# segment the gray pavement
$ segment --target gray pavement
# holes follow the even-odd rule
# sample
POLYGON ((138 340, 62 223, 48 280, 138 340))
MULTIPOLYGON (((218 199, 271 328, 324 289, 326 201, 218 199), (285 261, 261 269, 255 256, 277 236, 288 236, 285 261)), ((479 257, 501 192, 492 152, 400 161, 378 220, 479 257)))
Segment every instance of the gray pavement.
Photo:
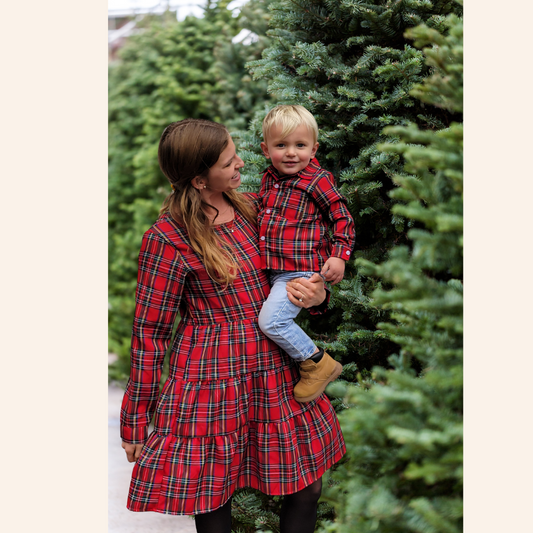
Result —
POLYGON ((108 391, 108 533, 196 533, 194 522, 189 516, 174 516, 151 512, 142 513, 132 512, 126 509, 126 502, 133 464, 128 462, 124 451, 121 446, 121 441, 119 431, 119 416, 123 390, 115 385, 110 385, 108 391))

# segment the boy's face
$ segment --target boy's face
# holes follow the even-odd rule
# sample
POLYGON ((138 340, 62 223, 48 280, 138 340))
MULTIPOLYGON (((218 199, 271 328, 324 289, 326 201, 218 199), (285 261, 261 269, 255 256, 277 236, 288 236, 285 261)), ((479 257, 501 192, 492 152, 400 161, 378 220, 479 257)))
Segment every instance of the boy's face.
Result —
POLYGON ((287 137, 281 138, 281 126, 273 125, 265 142, 260 143, 264 156, 272 160, 272 165, 276 168, 281 176, 296 174, 305 168, 314 156, 319 146, 318 142, 314 142, 313 136, 305 124, 301 124, 292 132, 287 137))

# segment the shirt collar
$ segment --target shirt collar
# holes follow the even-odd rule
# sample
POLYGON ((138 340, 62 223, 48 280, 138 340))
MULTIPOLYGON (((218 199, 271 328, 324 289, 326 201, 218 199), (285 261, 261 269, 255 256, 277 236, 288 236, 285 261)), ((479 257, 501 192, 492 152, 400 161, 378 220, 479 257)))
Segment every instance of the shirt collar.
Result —
POLYGON ((290 175, 280 176, 277 169, 271 165, 267 168, 267 172, 268 172, 277 180, 281 179, 292 178, 297 177, 303 179, 308 179, 312 177, 316 172, 316 171, 320 169, 320 165, 317 159, 313 158, 307 166, 302 170, 296 174, 290 175))

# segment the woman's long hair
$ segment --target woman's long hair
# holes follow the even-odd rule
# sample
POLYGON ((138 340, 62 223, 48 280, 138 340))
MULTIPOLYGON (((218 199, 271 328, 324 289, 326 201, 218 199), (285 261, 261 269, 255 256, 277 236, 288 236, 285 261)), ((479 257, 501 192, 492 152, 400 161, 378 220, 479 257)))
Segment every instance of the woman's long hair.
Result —
MULTIPOLYGON (((208 275, 216 282, 226 286, 234 281, 239 267, 235 260, 235 253, 226 243, 219 239, 212 227, 212 223, 201 207, 206 206, 217 209, 202 200, 200 193, 191 183, 196 176, 207 177, 209 170, 218 160, 221 153, 227 146, 230 136, 226 127, 218 123, 200 119, 186 119, 170 124, 164 131, 159 142, 158 157, 160 167, 174 189, 164 201, 160 213, 169 212, 173 219, 186 227, 192 248, 201 256, 208 275)), ((239 211, 250 223, 256 224, 256 212, 242 194, 236 191, 230 191, 224 194, 234 209, 239 211)))

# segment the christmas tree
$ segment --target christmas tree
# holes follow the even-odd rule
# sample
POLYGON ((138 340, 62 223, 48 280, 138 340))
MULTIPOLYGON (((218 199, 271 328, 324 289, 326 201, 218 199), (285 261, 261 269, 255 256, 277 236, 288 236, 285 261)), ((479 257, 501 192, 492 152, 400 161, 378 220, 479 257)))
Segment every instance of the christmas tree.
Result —
MULTIPOLYGON (((393 248, 387 261, 379 265, 360 258, 356 264, 365 275, 373 276, 394 289, 377 289, 372 295, 376 305, 391 310, 391 319, 378 325, 401 349, 388 359, 393 369, 373 368, 373 385, 364 381, 344 388, 343 404, 351 406, 339 415, 348 447, 348 460, 333 473, 329 494, 337 512, 337 520, 320 531, 347 533, 458 532, 462 530, 462 411, 462 305, 463 301, 462 222, 462 155, 463 123, 452 122, 448 127, 434 131, 421 129, 415 125, 387 127, 385 133, 393 137, 395 142, 378 146, 385 154, 401 154, 405 162, 404 171, 391 177, 398 188, 388 193, 397 202, 392 209, 392 213, 416 223, 408 232, 409 243, 393 248), (422 368, 421 374, 413 371, 411 362, 414 358, 422 368)), ((462 113, 462 20, 451 14, 443 23, 450 29, 444 35, 424 24, 406 32, 407 38, 415 38, 415 46, 431 45, 423 50, 432 74, 413 88, 411 94, 426 103, 458 114, 462 113)), ((336 384, 338 394, 344 386, 336 384)))
POLYGON ((267 82, 263 80, 253 80, 245 65, 249 62, 260 58, 263 51, 271 41, 266 35, 269 20, 268 7, 271 0, 251 0, 242 7, 236 20, 240 32, 233 40, 219 39, 214 47, 214 56, 215 60, 213 72, 216 80, 218 90, 216 94, 218 117, 212 119, 222 122, 232 133, 239 130, 246 129, 250 120, 257 109, 262 109, 266 103, 273 99, 267 94, 267 82))

